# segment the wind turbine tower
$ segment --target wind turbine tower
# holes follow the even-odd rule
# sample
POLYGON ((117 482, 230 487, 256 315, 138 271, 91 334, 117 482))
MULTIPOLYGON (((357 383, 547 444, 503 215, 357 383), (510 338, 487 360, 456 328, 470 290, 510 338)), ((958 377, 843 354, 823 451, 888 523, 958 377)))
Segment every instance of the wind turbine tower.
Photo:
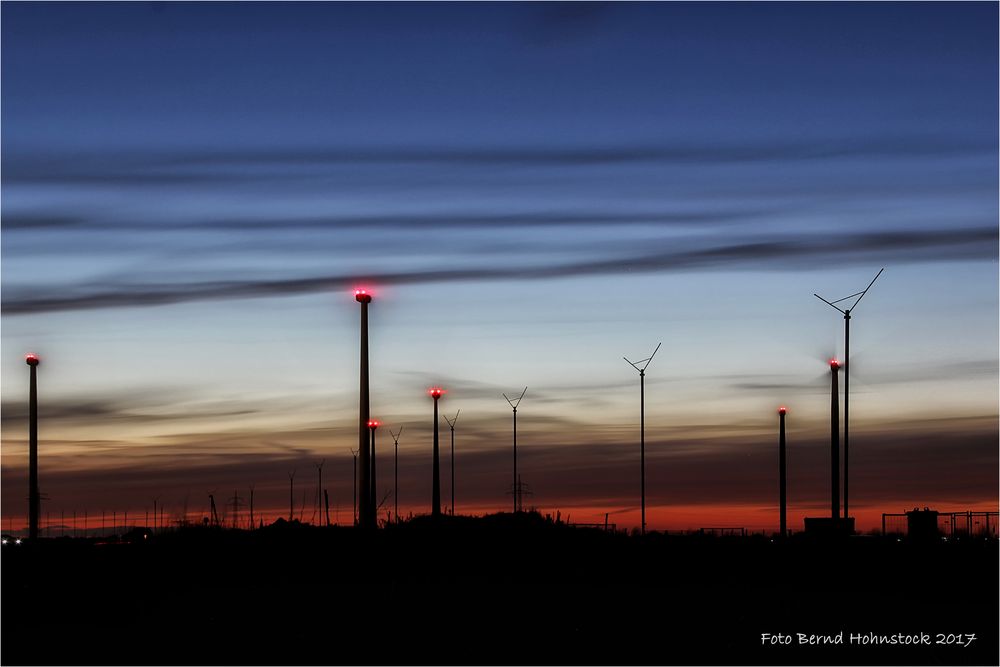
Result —
POLYGON ((33 541, 37 539, 39 531, 40 497, 38 478, 38 441, 37 418, 37 384, 36 371, 40 360, 37 355, 30 353, 26 355, 25 360, 30 370, 29 399, 29 539, 33 541))
POLYGON ((785 419, 787 411, 786 407, 783 406, 778 409, 779 419, 779 534, 783 540, 787 535, 786 492, 786 438, 785 419))
POLYGON ((359 442, 360 469, 359 500, 360 525, 365 528, 374 528, 376 524, 375 509, 371 503, 371 489, 368 422, 370 418, 369 381, 368 312, 368 307, 372 300, 372 296, 366 289, 355 289, 355 298, 361 305, 360 362, 359 442))
POLYGON ((503 396, 510 405, 513 413, 513 479, 512 483, 513 511, 516 514, 519 510, 518 494, 520 490, 520 479, 518 474, 517 459, 517 440, 516 436, 517 432, 516 426, 517 422, 516 418, 517 414, 517 409, 526 392, 527 386, 519 397, 513 400, 504 393, 503 396))
POLYGON ((398 506, 398 440, 402 431, 402 426, 401 426, 398 433, 393 434, 390 429, 390 434, 393 438, 394 442, 394 485, 393 492, 394 504, 395 522, 399 523, 398 506))
POLYGON ((644 453, 644 384, 645 370, 651 362, 661 344, 659 342, 650 357, 636 362, 632 362, 623 356, 623 358, 626 362, 639 372, 640 378, 640 452, 641 470, 640 479, 641 501, 641 534, 645 534, 646 527, 645 510, 645 476, 644 453))
POLYGON ((377 515, 378 499, 377 501, 376 466, 376 431, 380 424, 378 420, 371 419, 367 422, 370 433, 370 462, 371 466, 370 475, 370 501, 373 513, 377 515))
POLYGON ((454 516, 455 512, 455 461, 454 457, 455 431, 455 425, 460 414, 460 409, 453 419, 449 419, 445 414, 445 418, 449 425, 451 433, 451 450, 450 454, 451 480, 451 515, 454 516))
POLYGON ((849 382, 850 360, 849 346, 851 314, 884 270, 884 266, 863 291, 833 301, 829 301, 814 292, 814 296, 843 314, 845 325, 845 345, 843 369, 844 373, 844 422, 843 433, 844 465, 844 509, 843 514, 846 519, 850 516, 849 511, 849 382), (849 307, 843 309, 836 304, 846 301, 858 297, 849 307))
POLYGON ((839 400, 838 375, 841 366, 838 360, 832 359, 830 363, 832 381, 831 394, 831 518, 835 521, 839 519, 840 506, 839 501, 839 400))
POLYGON ((440 479, 439 456, 439 437, 438 414, 438 400, 445 391, 438 387, 432 387, 428 393, 433 399, 433 459, 432 502, 432 517, 436 518, 440 518, 440 479))

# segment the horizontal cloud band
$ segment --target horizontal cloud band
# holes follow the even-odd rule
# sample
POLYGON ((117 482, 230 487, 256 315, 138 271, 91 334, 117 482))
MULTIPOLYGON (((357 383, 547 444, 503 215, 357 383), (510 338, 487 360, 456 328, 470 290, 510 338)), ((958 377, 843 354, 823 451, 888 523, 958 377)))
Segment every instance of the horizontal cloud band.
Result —
POLYGON ((745 268, 768 262, 767 268, 795 268, 814 265, 818 260, 841 266, 867 261, 878 263, 953 260, 989 260, 997 257, 998 230, 994 227, 973 227, 953 230, 915 231, 887 231, 837 236, 801 236, 794 240, 783 237, 779 240, 751 241, 736 244, 679 249, 669 248, 636 255, 547 266, 521 267, 500 266, 443 270, 419 270, 368 275, 330 275, 259 281, 219 281, 154 285, 122 284, 108 290, 88 285, 70 295, 23 290, 4 293, 2 312, 8 316, 62 311, 163 305, 186 302, 297 295, 345 288, 359 279, 389 286, 463 281, 551 279, 577 276, 637 273, 657 273, 718 267, 745 268))

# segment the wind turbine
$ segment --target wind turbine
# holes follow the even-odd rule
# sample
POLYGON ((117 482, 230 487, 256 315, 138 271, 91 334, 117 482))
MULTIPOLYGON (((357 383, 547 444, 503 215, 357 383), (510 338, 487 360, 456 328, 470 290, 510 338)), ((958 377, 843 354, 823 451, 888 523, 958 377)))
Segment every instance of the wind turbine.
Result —
POLYGON ((848 470, 849 456, 849 379, 850 363, 849 342, 851 314, 884 270, 884 266, 863 291, 832 301, 826 299, 819 295, 814 293, 816 297, 839 312, 843 314, 845 325, 845 348, 843 365, 844 379, 844 414, 843 437, 844 473, 844 518, 849 517, 849 474, 848 470), (846 301, 857 296, 855 301, 847 308, 842 308, 836 304, 846 301))
POLYGON ((394 510, 396 523, 398 523, 398 440, 402 431, 402 425, 398 432, 394 434, 390 429, 390 434, 394 441, 394 487, 393 494, 395 507, 394 510))
POLYGON ((624 357, 623 358, 626 362, 639 372, 640 378, 640 447, 641 469, 641 534, 645 534, 646 525, 645 514, 645 480, 644 457, 644 384, 645 370, 651 362, 662 343, 658 344, 649 358, 633 362, 624 357))
POLYGON ((376 450, 376 430, 381 424, 380 420, 373 419, 369 419, 368 424, 370 435, 370 471, 369 475, 370 483, 370 502, 377 521, 377 483, 376 450))
POLYGON ((376 527, 375 508, 371 506, 372 489, 370 476, 371 470, 368 424, 370 417, 369 356, 368 331, 368 308, 373 299, 371 293, 365 289, 355 289, 355 300, 361 304, 360 337, 360 381, 359 404, 359 445, 358 449, 360 457, 360 525, 367 529, 376 527))
POLYGON ((779 420, 779 534, 781 539, 787 538, 786 503, 786 434, 785 419, 787 411, 786 407, 782 406, 778 408, 779 420))
POLYGON ((454 454, 455 432, 455 425, 460 414, 460 410, 458 410, 454 418, 450 419, 445 415, 446 422, 449 424, 451 435, 451 513, 453 517, 455 513, 455 467, 454 454))
POLYGON ((433 445, 432 516, 437 520, 440 516, 440 485, 439 462, 439 439, 438 416, 438 402, 445 390, 439 387, 433 387, 428 392, 433 399, 434 414, 433 433, 433 445))
POLYGON ((41 359, 36 354, 30 353, 25 356, 25 362, 30 367, 29 378, 29 539, 35 541, 39 535, 40 505, 40 496, 38 480, 38 448, 37 375, 36 371, 41 359))
POLYGON ((526 392, 527 386, 514 401, 504 393, 503 396, 512 407, 513 415, 513 482, 512 486, 513 506, 514 513, 518 512, 518 491, 519 481, 517 465, 517 455, 516 422, 517 409, 526 392))
POLYGON ((325 463, 325 458, 318 463, 313 463, 317 469, 318 475, 317 503, 317 510, 320 515, 320 521, 322 521, 323 499, 322 474, 322 470, 325 463))
POLYGON ((358 474, 357 470, 358 454, 357 450, 351 450, 353 458, 353 469, 354 473, 353 484, 353 525, 358 526, 358 495, 357 491, 358 481, 358 474))

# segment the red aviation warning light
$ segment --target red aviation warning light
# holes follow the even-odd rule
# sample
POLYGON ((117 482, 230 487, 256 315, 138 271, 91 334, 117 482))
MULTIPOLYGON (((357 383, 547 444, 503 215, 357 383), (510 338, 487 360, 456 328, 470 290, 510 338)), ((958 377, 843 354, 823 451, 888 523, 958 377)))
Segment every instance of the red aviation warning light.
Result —
POLYGON ((841 363, 835 358, 830 360, 829 364, 832 370, 836 371, 840 369, 841 367, 841 363))
POLYGON ((365 303, 370 303, 372 300, 372 295, 369 290, 362 288, 358 288, 354 290, 355 297, 358 302, 365 303))
POLYGON ((428 390, 429 395, 436 399, 438 398, 446 392, 442 388, 434 387, 428 390))
POLYGON ((778 412, 780 415, 784 415, 787 413, 787 409, 785 406, 781 406, 780 408, 779 406, 778 412))
POLYGON ((40 363, 40 359, 36 354, 32 353, 25 354, 25 359, 26 363, 30 366, 35 366, 40 363))
POLYGON ((368 427, 372 430, 376 429, 380 426, 380 422, 377 420, 372 419, 367 422, 368 427))

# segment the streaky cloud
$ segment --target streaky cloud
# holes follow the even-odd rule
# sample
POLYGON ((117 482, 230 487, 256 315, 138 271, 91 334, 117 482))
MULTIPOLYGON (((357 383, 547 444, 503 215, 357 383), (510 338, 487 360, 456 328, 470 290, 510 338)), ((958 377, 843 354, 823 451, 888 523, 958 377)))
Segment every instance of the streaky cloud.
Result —
POLYGON ((810 267, 818 260, 841 266, 877 260, 881 263, 890 263, 996 259, 998 231, 995 227, 973 227, 952 230, 910 231, 884 231, 838 236, 801 235, 793 239, 785 236, 778 240, 747 241, 726 245, 678 249, 675 242, 653 252, 550 266, 509 267, 500 265, 458 269, 434 269, 367 274, 338 274, 258 281, 237 280, 155 285, 123 284, 107 290, 95 284, 77 289, 77 294, 65 295, 19 288, 13 295, 5 295, 2 312, 8 316, 50 312, 163 305, 187 302, 299 295, 337 289, 345 289, 359 280, 388 285, 409 285, 447 282, 554 279, 577 276, 686 271, 719 267, 785 270, 810 267))
POLYGON ((121 285, 111 290, 99 291, 95 285, 68 296, 57 296, 52 293, 20 289, 12 295, 4 294, 3 314, 12 315, 65 311, 164 305, 184 302, 297 295, 344 288, 360 279, 387 285, 407 285, 461 281, 532 280, 578 276, 635 273, 663 273, 714 267, 788 269, 807 267, 819 260, 845 265, 870 261, 874 254, 881 262, 897 262, 994 259, 997 254, 998 231, 991 227, 973 227, 946 231, 883 231, 833 238, 804 235, 791 240, 746 241, 729 245, 687 249, 670 248, 636 255, 555 265, 512 268, 502 265, 460 269, 438 269, 383 273, 317 276, 260 281, 235 280, 167 285, 121 285))
MULTIPOLYGON (((328 432, 319 439, 307 432, 279 434, 280 441, 296 441, 299 445, 276 444, 273 433, 192 434, 165 447, 142 446, 142 455, 119 456, 116 465, 109 466, 103 457, 82 458, 76 454, 64 454, 52 459, 48 482, 79 502, 110 507, 148 502, 148 488, 198 489, 203 495, 215 488, 232 488, 256 482, 263 506, 287 507, 287 473, 310 468, 317 457, 327 457, 330 483, 340 501, 350 503, 352 460, 349 448, 330 449, 328 432)), ((963 420, 922 420, 858 429, 856 446, 865 448, 864 463, 854 467, 859 504, 885 507, 899 500, 917 503, 946 499, 953 503, 981 502, 995 497, 998 458, 996 415, 963 420)), ((746 434, 720 439, 709 433, 691 433, 681 438, 651 438, 647 444, 648 502, 658 504, 774 503, 774 442, 771 434, 746 434)), ((536 432, 523 453, 523 472, 545 507, 598 502, 613 508, 635 505, 636 452, 619 441, 594 441, 585 433, 574 437, 549 429, 544 436, 536 432)), ((463 475, 484 482, 463 488, 463 502, 503 506, 509 451, 494 432, 489 445, 463 451, 463 475)), ((823 434, 799 434, 795 439, 794 492, 797 504, 819 503, 825 498, 829 442, 823 434)), ((400 485, 407 490, 407 503, 422 502, 428 495, 430 459, 425 449, 400 449, 400 485)), ((24 467, 3 467, 4 502, 18 505, 25 472, 24 467)))
POLYGON ((4 231, 63 229, 78 231, 211 231, 259 232, 296 230, 405 229, 490 229, 573 226, 656 225, 702 225, 708 223, 727 223, 741 220, 761 218, 779 213, 776 209, 755 208, 738 210, 684 210, 639 212, 610 211, 538 211, 489 214, 478 212, 458 212, 394 213, 377 215, 363 214, 346 216, 336 215, 286 219, 268 218, 262 219, 236 218, 198 221, 170 221, 140 222, 99 217, 62 214, 43 215, 30 213, 16 213, 3 216, 4 231))
MULTIPOLYGON (((54 422, 93 423, 108 424, 112 422, 125 422, 146 423, 154 421, 162 421, 243 416, 258 413, 256 408, 207 409, 201 408, 161 413, 143 411, 142 407, 133 406, 105 399, 60 400, 47 400, 39 415, 48 423, 54 422)), ((24 402, 4 402, 1 408, 0 423, 7 425, 23 423, 28 419, 28 405, 24 402)))
POLYGON ((228 150, 187 152, 123 151, 104 153, 40 154, 7 154, 3 160, 4 183, 151 184, 180 184, 204 181, 247 181, 303 178, 303 169, 344 166, 377 165, 387 166, 432 165, 467 167, 562 167, 638 164, 728 164, 823 160, 845 158, 895 158, 944 157, 995 153, 991 144, 952 137, 918 136, 832 138, 824 140, 702 145, 697 144, 596 146, 575 148, 473 146, 469 147, 362 147, 228 150))
POLYGON ((18 213, 3 215, 2 226, 6 232, 22 230, 55 229, 79 228, 85 229, 91 226, 91 221, 82 216, 62 214, 51 214, 47 215, 18 213))

